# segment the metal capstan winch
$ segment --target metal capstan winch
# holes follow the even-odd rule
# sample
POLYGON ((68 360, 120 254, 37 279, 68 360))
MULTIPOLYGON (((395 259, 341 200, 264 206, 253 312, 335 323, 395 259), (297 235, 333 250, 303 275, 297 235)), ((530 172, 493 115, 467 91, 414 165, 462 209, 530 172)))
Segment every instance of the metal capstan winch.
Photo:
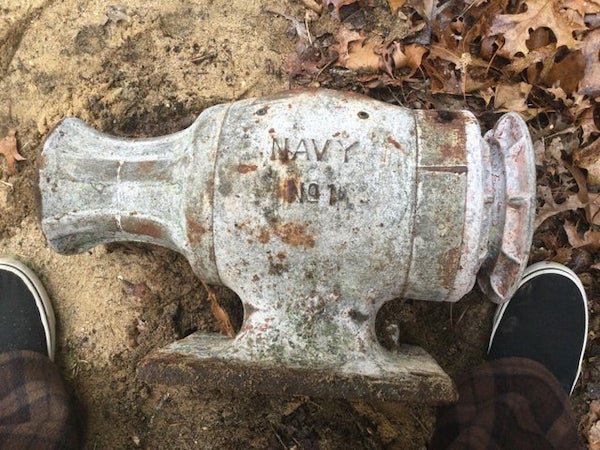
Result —
POLYGON ((454 302, 470 291, 477 280, 485 295, 499 303, 512 296, 526 263, 532 236, 535 207, 535 171, 533 149, 525 122, 516 114, 505 114, 483 139, 477 121, 470 112, 414 111, 351 94, 319 90, 287 93, 263 99, 251 99, 215 106, 204 111, 190 127, 172 135, 150 139, 119 139, 99 133, 75 118, 62 121, 46 139, 39 167, 42 227, 50 245, 60 253, 77 253, 106 242, 139 241, 162 245, 183 254, 204 283, 226 285, 238 294, 244 306, 243 327, 235 338, 195 333, 145 358, 139 373, 150 380, 294 394, 399 400, 448 401, 454 394, 451 381, 430 356, 418 348, 406 346, 400 353, 384 350, 376 341, 374 319, 382 304, 396 297, 454 302))

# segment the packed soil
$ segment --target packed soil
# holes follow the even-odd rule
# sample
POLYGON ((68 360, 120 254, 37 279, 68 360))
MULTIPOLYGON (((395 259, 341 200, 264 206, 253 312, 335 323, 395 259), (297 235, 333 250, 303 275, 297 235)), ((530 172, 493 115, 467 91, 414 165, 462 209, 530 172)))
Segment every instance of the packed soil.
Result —
MULTIPOLYGON (((272 0, 185 0, 154 2, 130 0, 124 9, 99 0, 3 0, 0 6, 0 138, 16 128, 20 153, 26 158, 13 176, 3 173, 0 188, 0 255, 12 255, 32 266, 45 284, 55 306, 58 328, 57 362, 79 406, 85 447, 90 449, 119 448, 385 448, 424 449, 434 425, 434 408, 425 404, 374 403, 285 396, 246 395, 204 390, 202 380, 191 386, 165 386, 144 383, 135 373, 139 361, 150 352, 196 331, 219 332, 205 290, 183 257, 167 249, 138 244, 104 244, 77 256, 62 256, 50 250, 41 232, 36 211, 36 162, 46 135, 63 117, 76 116, 108 134, 136 137, 158 136, 186 128, 204 108, 215 104, 287 90, 289 81, 282 62, 295 50, 287 18, 280 13, 283 2, 272 0)), ((398 299, 385 305, 378 317, 378 337, 391 350, 399 341, 419 345, 429 351, 450 375, 455 376, 482 361, 494 307, 476 291, 455 305, 398 299)), ((237 327, 240 322, 240 302, 233 293, 218 287, 219 298, 237 327)), ((288 9, 300 8, 300 2, 289 2, 288 9)))

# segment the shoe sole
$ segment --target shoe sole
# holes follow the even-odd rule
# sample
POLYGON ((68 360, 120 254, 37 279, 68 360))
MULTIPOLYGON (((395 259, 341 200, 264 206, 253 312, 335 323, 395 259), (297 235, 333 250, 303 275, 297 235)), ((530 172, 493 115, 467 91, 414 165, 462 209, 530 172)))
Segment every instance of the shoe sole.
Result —
MULTIPOLYGON (((584 305, 585 317, 585 331, 583 343, 581 351, 577 373, 570 390, 569 395, 571 395, 580 376, 585 349, 587 344, 588 326, 589 317, 587 297, 584 286, 581 281, 573 271, 565 266, 554 262, 543 261, 533 264, 526 269, 521 280, 518 285, 517 290, 524 284, 531 279, 536 276, 544 274, 556 274, 564 276, 572 280, 581 292, 584 305)), ((497 329, 510 300, 498 306, 493 319, 493 327, 488 346, 488 354, 491 347, 497 329)))
POLYGON ((0 258, 0 270, 6 270, 18 276, 26 285, 31 292, 35 300, 37 308, 38 308, 45 333, 48 353, 49 358, 53 361, 55 353, 55 317, 53 308, 47 293, 42 283, 34 272, 22 263, 11 258, 0 258))

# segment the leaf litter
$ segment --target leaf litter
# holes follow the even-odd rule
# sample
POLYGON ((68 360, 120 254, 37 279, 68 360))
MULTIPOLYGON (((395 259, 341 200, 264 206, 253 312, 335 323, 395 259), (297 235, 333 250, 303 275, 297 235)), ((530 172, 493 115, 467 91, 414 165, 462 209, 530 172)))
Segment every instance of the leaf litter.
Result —
MULTIPOLYGON (((303 22, 310 40, 297 32, 296 49, 287 59, 286 67, 291 87, 326 87, 362 93, 381 100, 411 108, 428 109, 470 109, 478 117, 484 131, 490 128, 504 111, 517 111, 526 119, 533 138, 536 152, 538 207, 530 262, 549 260, 561 262, 576 271, 586 286, 592 312, 600 311, 600 101, 600 0, 451 0, 434 2, 430 0, 302 0, 311 17, 303 22)), ((600 390, 588 386, 600 385, 600 355, 591 352, 584 366, 584 378, 588 381, 579 394, 580 410, 594 408, 594 421, 582 422, 582 432, 592 447, 600 449, 600 390)), ((593 319, 590 340, 600 339, 600 320, 593 319)))

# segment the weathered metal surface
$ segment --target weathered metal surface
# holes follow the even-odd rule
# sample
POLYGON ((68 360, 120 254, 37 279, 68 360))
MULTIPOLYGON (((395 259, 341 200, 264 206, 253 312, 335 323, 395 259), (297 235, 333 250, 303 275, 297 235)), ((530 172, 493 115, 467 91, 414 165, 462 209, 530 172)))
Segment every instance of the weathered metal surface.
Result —
MULTIPOLYGON (((63 121, 46 140, 40 172, 42 227, 50 245, 62 253, 79 252, 103 242, 129 240, 157 243, 183 253, 202 280, 231 287, 243 300, 245 315, 242 329, 234 340, 216 342, 213 337, 196 336, 191 344, 175 344, 170 353, 196 357, 211 368, 228 361, 237 367, 281 368, 335 374, 343 387, 345 377, 378 380, 397 387, 385 390, 391 398, 408 397, 402 386, 408 378, 402 368, 418 369, 412 355, 390 355, 377 344, 374 331, 375 314, 384 302, 399 296, 418 299, 456 301, 472 288, 476 278, 493 301, 503 301, 512 294, 528 256, 535 192, 533 151, 527 130, 520 116, 509 114, 483 140, 476 119, 468 112, 409 111, 363 97, 327 91, 308 91, 222 105, 206 110, 191 127, 175 135, 147 140, 121 140, 99 134, 74 118, 63 121)), ((351 394, 341 386, 338 395, 351 394)))
MULTIPOLYGON (((445 403, 456 400, 456 393, 450 378, 441 369, 431 356, 418 347, 403 346, 400 352, 388 354, 392 371, 376 378, 367 376, 360 370, 343 370, 339 367, 295 366, 224 358, 231 340, 222 336, 209 336, 196 333, 155 352, 143 360, 137 374, 149 382, 190 385, 199 384, 203 390, 212 391, 245 392, 252 391, 270 394, 305 395, 323 398, 343 397, 348 399, 397 400, 432 403, 445 403)), ((367 367, 371 361, 365 361, 367 367)))

